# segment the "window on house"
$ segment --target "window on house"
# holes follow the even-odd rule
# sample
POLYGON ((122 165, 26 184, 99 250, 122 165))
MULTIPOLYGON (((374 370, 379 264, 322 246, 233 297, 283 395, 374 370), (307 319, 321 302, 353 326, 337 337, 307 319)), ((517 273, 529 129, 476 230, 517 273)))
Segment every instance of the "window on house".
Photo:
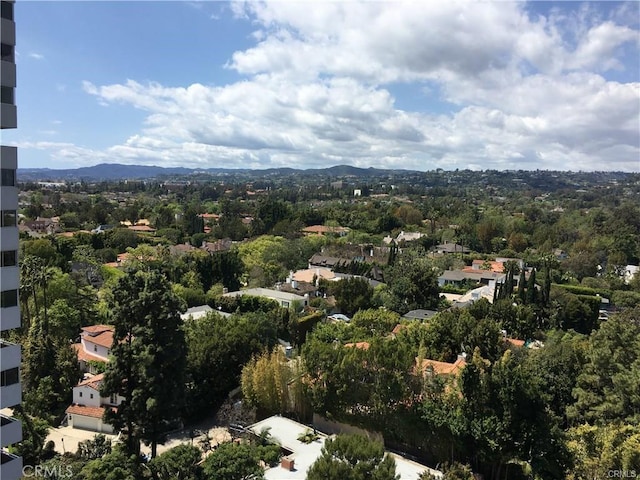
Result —
POLYGON ((79 392, 79 397, 82 397, 83 395, 83 393, 81 392, 79 392))
POLYGON ((0 257, 0 266, 3 267, 17 266, 17 251, 12 250, 10 251, 2 251, 0 257))
POLYGON ((17 215, 15 210, 2 210, 0 217, 0 227, 15 227, 17 224, 17 215))
POLYGON ((2 168, 0 171, 0 186, 16 186, 16 169, 2 168))
POLYGON ((117 405, 117 394, 112 394, 110 397, 110 403, 114 405, 117 405))
POLYGON ((18 305, 18 290, 9 290, 0 292, 0 308, 7 308, 14 307, 18 305))
POLYGON ((0 377, 0 386, 4 387, 5 386, 13 385, 19 383, 19 367, 14 368, 2 371, 0 377))
POLYGON ((94 352, 97 352, 98 351, 97 346, 98 345, 94 345, 94 352))
POLYGON ((290 305, 289 302, 285 301, 280 302, 282 303, 282 307, 287 308, 289 308, 290 305))
POLYGON ((94 394, 90 394, 90 399, 93 399, 94 398, 94 394))

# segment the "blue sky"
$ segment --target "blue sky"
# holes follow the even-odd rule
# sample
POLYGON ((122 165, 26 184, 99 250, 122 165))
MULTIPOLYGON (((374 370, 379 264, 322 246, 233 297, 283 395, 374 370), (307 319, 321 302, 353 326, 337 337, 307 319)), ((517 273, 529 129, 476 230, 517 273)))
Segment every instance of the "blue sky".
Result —
POLYGON ((609 170, 640 171, 640 2, 361 2, 357 1, 195 2, 74 2, 42 2, 22 0, 16 3, 19 129, 2 132, 3 142, 20 146, 20 167, 75 168, 104 162, 169 166, 247 168, 287 167, 310 168, 340 164, 385 168, 609 170))

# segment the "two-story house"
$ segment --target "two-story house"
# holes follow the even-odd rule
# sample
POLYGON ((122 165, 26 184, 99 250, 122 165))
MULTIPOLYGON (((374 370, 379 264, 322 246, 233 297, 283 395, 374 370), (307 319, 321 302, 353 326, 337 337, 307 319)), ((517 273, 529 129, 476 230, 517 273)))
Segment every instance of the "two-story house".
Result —
POLYGON ((97 373, 97 368, 91 363, 95 362, 106 363, 110 354, 113 343, 114 327, 107 325, 95 325, 91 326, 83 327, 80 336, 80 342, 74 345, 77 354, 80 367, 83 372, 93 373, 97 373))
POLYGON ((100 397, 100 387, 104 378, 104 374, 93 375, 89 374, 85 374, 85 378, 73 388, 73 404, 69 406, 66 410, 68 425, 74 428, 89 430, 104 433, 113 433, 114 431, 112 426, 104 421, 103 417, 106 409, 115 409, 125 399, 118 395, 113 395, 109 397, 100 397))

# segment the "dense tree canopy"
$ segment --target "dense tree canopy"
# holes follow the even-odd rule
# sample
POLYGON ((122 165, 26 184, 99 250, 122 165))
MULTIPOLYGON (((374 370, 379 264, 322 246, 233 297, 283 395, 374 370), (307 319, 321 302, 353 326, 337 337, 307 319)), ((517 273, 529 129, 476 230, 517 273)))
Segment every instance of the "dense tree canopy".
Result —
POLYGON ((362 435, 339 435, 334 438, 326 440, 322 450, 322 454, 309 469, 307 476, 307 480, 397 480, 395 461, 392 457, 385 453, 383 445, 362 435))
POLYGON ((157 272, 133 271, 120 279, 112 292, 111 307, 111 320, 114 326, 114 344, 111 349, 112 359, 108 364, 101 390, 102 396, 119 395, 124 398, 116 411, 106 410, 106 420, 116 428, 125 430, 128 452, 135 454, 139 451, 139 439, 150 444, 155 458, 157 444, 164 442, 170 425, 178 420, 184 400, 186 345, 180 312, 183 306, 180 300, 172 293, 165 277, 157 272))

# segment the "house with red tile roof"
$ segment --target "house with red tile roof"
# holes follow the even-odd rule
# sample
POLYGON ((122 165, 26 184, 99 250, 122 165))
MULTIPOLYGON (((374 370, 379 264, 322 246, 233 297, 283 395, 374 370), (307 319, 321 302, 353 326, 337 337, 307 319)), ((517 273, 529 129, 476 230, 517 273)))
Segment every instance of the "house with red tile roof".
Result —
POLYGON ((301 232, 305 235, 324 235, 331 234, 343 237, 349 233, 350 229, 346 227, 336 226, 314 225, 312 226, 304 227, 301 232))
POLYGON ((525 340, 516 339, 510 338, 506 338, 505 336, 504 341, 506 342, 511 346, 518 348, 524 347, 525 345, 525 340))
POLYGON ((116 395, 109 397, 101 397, 100 392, 100 388, 104 378, 104 374, 93 375, 89 374, 85 374, 85 378, 76 385, 73 389, 73 404, 66 409, 67 419, 68 424, 73 428, 83 429, 103 433, 113 433, 115 429, 109 424, 103 421, 104 412, 108 409, 116 409, 124 399, 120 396, 116 395))
POLYGON ((94 368, 91 364, 92 361, 104 363, 108 362, 110 353, 113 343, 114 327, 107 325, 94 325, 92 326, 83 327, 80 336, 80 343, 74 345, 74 349, 76 350, 81 370, 85 372, 96 373, 94 368))
POLYGON ((134 225, 126 227, 130 230, 140 233, 153 233, 157 230, 147 225, 134 225))
POLYGON ((368 350, 370 347, 370 343, 365 341, 362 342, 350 343, 348 343, 344 344, 344 347, 351 348, 355 348, 364 350, 368 350))
MULTIPOLYGON (((462 371, 466 365, 466 361, 465 357, 461 355, 454 363, 443 362, 429 359, 423 359, 419 369, 424 376, 429 375, 437 375, 458 376, 462 371)), ((416 367, 418 364, 420 358, 416 357, 416 367)))

